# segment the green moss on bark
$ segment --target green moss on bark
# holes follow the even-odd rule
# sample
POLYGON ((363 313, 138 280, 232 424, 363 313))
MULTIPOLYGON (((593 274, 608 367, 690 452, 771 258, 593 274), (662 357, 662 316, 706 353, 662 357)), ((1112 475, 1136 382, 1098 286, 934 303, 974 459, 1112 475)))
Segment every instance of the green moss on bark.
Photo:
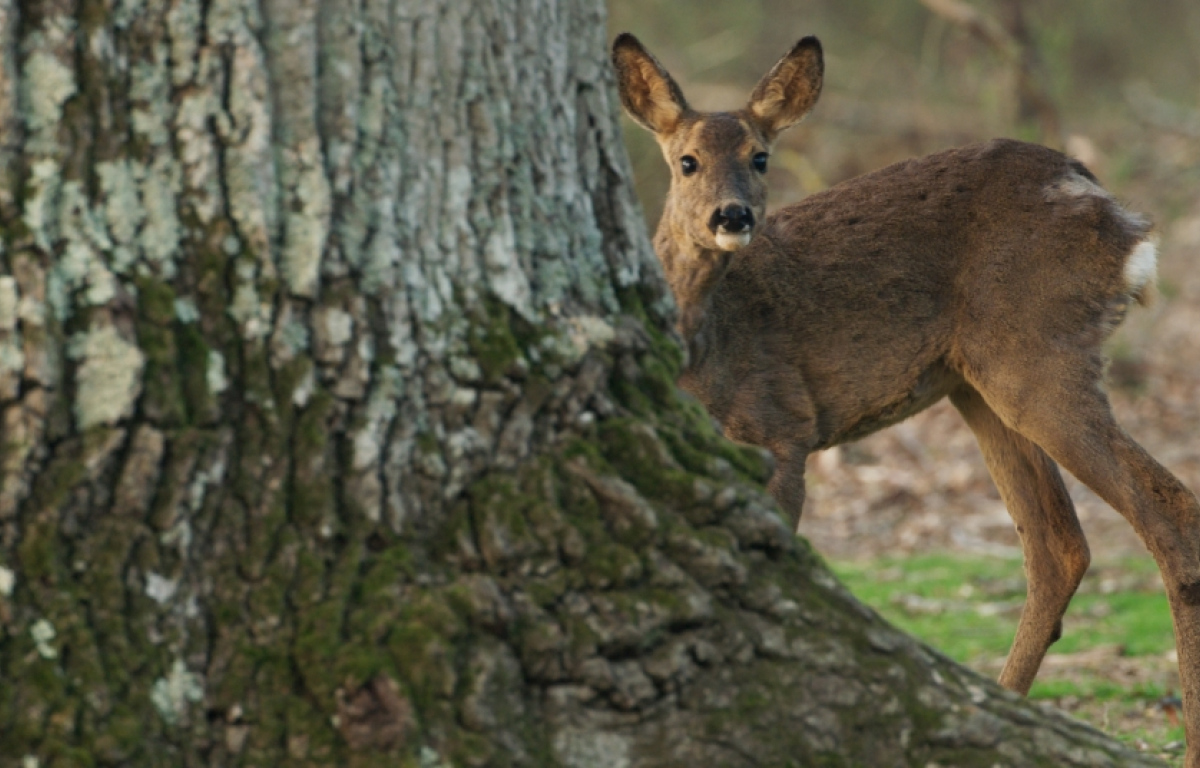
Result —
POLYGON ((187 402, 181 380, 178 347, 173 329, 175 322, 175 291, 167 284, 151 277, 142 277, 137 280, 138 296, 137 334, 138 346, 144 356, 142 410, 154 422, 167 427, 181 426, 187 422, 187 402))
POLYGON ((331 423, 335 400, 323 389, 318 389, 311 397, 307 405, 299 414, 296 422, 292 455, 293 467, 293 490, 291 496, 292 517, 295 523, 314 531, 333 524, 335 503, 332 470, 336 463, 330 443, 331 423))
POLYGON ((598 440, 605 460, 649 499, 677 507, 688 505, 693 495, 693 476, 676 465, 665 452, 665 447, 651 426, 639 419, 619 418, 606 421, 598 428, 598 440))
POLYGON ((492 297, 485 300, 482 316, 477 318, 474 326, 468 337, 468 344, 472 355, 482 370, 486 383, 496 383, 504 377, 512 365, 522 358, 522 349, 513 332, 511 314, 507 306, 492 297))

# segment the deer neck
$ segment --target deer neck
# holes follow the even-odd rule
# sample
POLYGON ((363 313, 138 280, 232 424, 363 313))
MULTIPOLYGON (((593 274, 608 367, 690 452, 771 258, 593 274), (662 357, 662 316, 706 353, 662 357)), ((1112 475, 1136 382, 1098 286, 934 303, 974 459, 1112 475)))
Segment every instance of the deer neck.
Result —
POLYGON ((732 256, 731 252, 696 247, 691 241, 681 236, 670 223, 668 216, 665 212, 654 237, 654 245, 679 311, 678 331, 689 347, 701 329, 709 309, 711 297, 728 270, 732 256))

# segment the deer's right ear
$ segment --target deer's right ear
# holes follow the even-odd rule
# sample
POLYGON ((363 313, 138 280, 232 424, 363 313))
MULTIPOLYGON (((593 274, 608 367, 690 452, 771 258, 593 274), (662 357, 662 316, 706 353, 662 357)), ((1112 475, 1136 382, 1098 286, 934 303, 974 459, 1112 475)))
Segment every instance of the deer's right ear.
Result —
POLYGON ((612 58, 617 77, 620 97, 623 106, 633 120, 656 134, 664 135, 675 131, 688 107, 680 89, 663 67, 642 45, 634 36, 628 33, 623 33, 614 40, 612 58))

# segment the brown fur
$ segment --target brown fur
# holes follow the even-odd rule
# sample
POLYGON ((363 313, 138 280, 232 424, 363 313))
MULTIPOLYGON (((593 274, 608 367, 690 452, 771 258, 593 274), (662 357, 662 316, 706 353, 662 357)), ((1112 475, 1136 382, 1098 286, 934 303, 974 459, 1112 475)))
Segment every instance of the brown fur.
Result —
MULTIPOLYGON (((1200 767, 1200 505, 1194 495, 1119 428, 1103 391, 1103 344, 1133 300, 1142 300, 1152 286, 1127 284, 1126 267, 1135 248, 1149 237, 1148 221, 1121 208, 1080 163, 1044 147, 1002 139, 906 161, 833 187, 765 217, 765 179, 749 165, 754 152, 768 151, 776 133, 802 118, 819 95, 822 73, 819 43, 806 37, 766 76, 741 112, 701 114, 678 102, 680 118, 655 134, 673 171, 672 185, 654 243, 681 312, 679 328, 690 355, 680 385, 700 399, 733 439, 764 446, 778 459, 770 489, 796 524, 804 502, 804 461, 811 452, 853 440, 906 418, 948 396, 972 429, 1023 541, 1030 594, 1000 683, 1026 693, 1090 559, 1088 548, 1055 462, 1068 469, 1132 522, 1162 568, 1176 625, 1191 767, 1200 767), (752 208, 758 223, 749 244, 733 252, 720 250, 706 224, 715 210, 732 202, 752 208), (699 171, 685 176, 678 165, 683 154, 699 160, 699 171)), ((637 109, 647 90, 617 70, 626 109, 637 109)), ((617 39, 626 68, 646 52, 631 35, 617 39)), ((658 64, 656 94, 679 91, 658 64)))

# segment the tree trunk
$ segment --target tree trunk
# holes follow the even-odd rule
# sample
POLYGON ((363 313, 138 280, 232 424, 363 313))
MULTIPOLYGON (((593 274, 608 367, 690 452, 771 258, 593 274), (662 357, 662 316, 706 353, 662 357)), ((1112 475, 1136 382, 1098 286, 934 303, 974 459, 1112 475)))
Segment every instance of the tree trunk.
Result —
POLYGON ((357 765, 486 766, 1151 765, 1088 727, 1029 705, 894 630, 842 590, 804 543, 789 536, 761 485, 769 471, 761 454, 723 442, 700 409, 673 387, 681 356, 668 331, 672 309, 642 226, 621 144, 600 0, 522 0, 504 3, 357 0, 0 0, 0 766, 357 765))

